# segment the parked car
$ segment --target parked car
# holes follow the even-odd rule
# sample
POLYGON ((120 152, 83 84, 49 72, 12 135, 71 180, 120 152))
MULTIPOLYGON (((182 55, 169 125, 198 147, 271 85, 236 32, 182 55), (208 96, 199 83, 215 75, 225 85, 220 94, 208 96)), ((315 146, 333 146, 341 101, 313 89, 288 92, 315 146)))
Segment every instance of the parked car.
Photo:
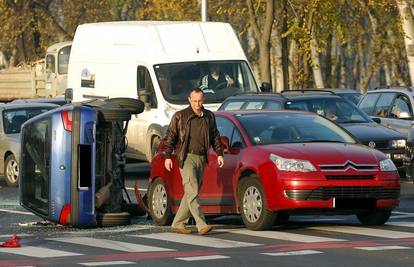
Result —
POLYGON ((234 96, 227 98, 219 108, 219 110, 256 109, 269 109, 276 110, 283 109, 300 110, 313 112, 333 120, 348 131, 362 143, 366 145, 377 149, 381 151, 391 158, 402 174, 404 170, 403 160, 405 156, 406 137, 400 133, 376 123, 349 101, 327 91, 299 90, 287 91, 281 94, 249 94, 234 96), (332 113, 335 109, 336 116, 332 113))
MULTIPOLYGON (((245 225, 252 230, 260 230, 269 228, 276 222, 286 222, 290 214, 305 212, 323 212, 355 214, 363 225, 382 225, 389 219, 392 209, 398 205, 400 188, 398 171, 392 161, 382 152, 357 143, 355 139, 339 126, 316 114, 297 111, 236 111, 232 112, 216 112, 216 120, 224 148, 224 167, 218 169, 215 152, 209 151, 209 163, 204 170, 203 185, 199 194, 201 207, 206 215, 240 214, 245 225)), ((173 154, 173 171, 167 171, 164 167, 165 156, 162 151, 165 147, 162 143, 152 163, 148 191, 148 204, 153 221, 159 225, 168 225, 179 206, 183 193, 181 178, 176 158, 173 154)))
POLYGON ((141 113, 145 105, 137 99, 119 98, 105 101, 99 100, 90 101, 86 103, 66 105, 60 108, 47 112, 28 121, 22 126, 21 153, 21 169, 20 202, 23 207, 43 218, 53 222, 76 227, 125 225, 129 223, 133 205, 124 199, 124 176, 127 123, 130 119, 131 115, 141 113))
POLYGON ((21 126, 26 121, 31 118, 47 111, 58 107, 58 105, 42 103, 27 103, 25 104, 11 103, 0 104, 0 112, 1 116, 0 125, 0 153, 1 157, 0 164, 0 171, 3 173, 5 182, 9 186, 14 187, 18 186, 19 166, 20 135, 21 126))
POLYGON ((40 98, 22 99, 17 99, 12 101, 11 103, 49 103, 56 104, 61 106, 66 104, 66 100, 65 102, 64 96, 55 96, 57 97, 44 98, 40 98))
POLYGON ((414 104, 414 92, 412 87, 392 87, 390 88, 378 89, 367 92, 361 100, 358 107, 367 114, 375 121, 385 126, 403 133, 407 139, 406 154, 404 158, 404 165, 406 168, 406 175, 409 180, 413 180, 414 176, 414 170, 413 166, 414 160, 414 130, 412 126, 414 122, 414 116, 413 112, 414 104))

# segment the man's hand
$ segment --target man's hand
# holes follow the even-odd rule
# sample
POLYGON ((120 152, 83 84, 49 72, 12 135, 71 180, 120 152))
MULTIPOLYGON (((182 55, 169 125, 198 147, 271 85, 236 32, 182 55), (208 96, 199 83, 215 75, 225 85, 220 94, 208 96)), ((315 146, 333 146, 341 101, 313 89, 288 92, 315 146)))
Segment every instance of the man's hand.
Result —
POLYGON ((220 168, 224 166, 224 160, 223 156, 218 156, 217 159, 217 163, 220 168))
POLYGON ((229 78, 227 81, 227 87, 231 87, 234 83, 233 79, 229 78))
POLYGON ((170 158, 166 158, 168 159, 165 159, 164 165, 167 170, 167 171, 171 171, 171 170, 173 166, 172 160, 170 158))

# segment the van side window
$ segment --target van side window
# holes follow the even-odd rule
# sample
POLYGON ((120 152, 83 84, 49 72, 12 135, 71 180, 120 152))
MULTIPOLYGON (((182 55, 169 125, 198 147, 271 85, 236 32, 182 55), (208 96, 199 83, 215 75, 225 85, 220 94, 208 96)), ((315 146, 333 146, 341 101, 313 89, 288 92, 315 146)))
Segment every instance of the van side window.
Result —
POLYGON ((395 100, 390 113, 390 117, 393 118, 402 118, 402 116, 401 116, 403 112, 405 113, 403 117, 406 118, 411 118, 412 116, 412 109, 410 105, 408 97, 404 95, 399 95, 395 100))
POLYGON ((138 66, 137 73, 137 85, 138 95, 148 95, 149 100, 148 98, 147 100, 150 104, 151 108, 157 108, 157 101, 155 92, 151 78, 149 72, 146 67, 142 66, 138 66))

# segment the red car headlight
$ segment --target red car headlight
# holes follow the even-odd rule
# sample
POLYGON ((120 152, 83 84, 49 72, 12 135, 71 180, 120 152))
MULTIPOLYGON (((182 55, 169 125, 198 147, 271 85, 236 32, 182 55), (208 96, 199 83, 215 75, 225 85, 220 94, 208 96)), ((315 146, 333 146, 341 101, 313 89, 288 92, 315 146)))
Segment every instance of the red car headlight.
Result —
POLYGON ((300 172, 316 172, 317 170, 313 165, 312 163, 306 160, 292 159, 287 159, 274 154, 270 154, 269 159, 275 164, 278 169, 279 170, 283 171, 300 172))

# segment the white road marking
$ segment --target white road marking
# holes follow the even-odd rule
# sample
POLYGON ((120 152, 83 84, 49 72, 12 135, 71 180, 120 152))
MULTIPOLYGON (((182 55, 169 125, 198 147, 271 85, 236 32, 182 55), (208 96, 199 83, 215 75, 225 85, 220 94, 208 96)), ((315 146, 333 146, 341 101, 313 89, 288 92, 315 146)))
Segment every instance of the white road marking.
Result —
POLYGON ((404 212, 398 212, 394 211, 391 216, 390 218, 393 219, 410 218, 414 217, 414 213, 404 212))
POLYGON ((207 247, 220 248, 249 247, 263 245, 261 244, 251 243, 220 239, 218 238, 193 235, 190 234, 188 235, 173 233, 153 233, 155 234, 139 235, 133 235, 136 237, 167 241, 185 244, 192 245, 207 247))
POLYGON ((27 246, 23 246, 25 247, 17 248, 0 248, 0 253, 7 253, 26 256, 40 258, 64 257, 67 256, 77 256, 82 255, 84 254, 70 252, 59 250, 50 249, 41 247, 27 246))
POLYGON ((374 247, 352 247, 355 249, 371 251, 391 250, 409 249, 413 249, 411 247, 397 246, 376 246, 374 247))
POLYGON ((3 212, 15 214, 33 215, 35 216, 36 215, 31 212, 18 211, 14 210, 2 209, 0 209, 0 212, 3 212))
MULTIPOLYGON (((8 239, 12 238, 12 234, 8 234, 6 235, 0 235, 0 238, 8 238, 8 239)), ((21 233, 23 234, 17 234, 18 237, 25 237, 32 236, 32 234, 25 234, 21 233)))
POLYGON ((118 265, 135 264, 136 264, 136 262, 122 261, 107 261, 105 262, 92 262, 78 263, 78 264, 86 266, 103 266, 118 265))
POLYGON ((334 226, 330 227, 310 227, 306 229, 335 232, 350 234, 369 236, 384 238, 396 239, 403 238, 410 238, 414 237, 414 233, 398 231, 386 230, 363 227, 343 226, 334 226))
POLYGON ((296 242, 312 243, 319 242, 327 242, 346 241, 348 240, 343 239, 338 239, 330 238, 315 236, 298 234, 294 233, 290 233, 278 231, 255 231, 243 229, 226 231, 224 229, 222 230, 218 230, 216 231, 228 232, 232 233, 252 236, 259 237, 267 238, 271 239, 284 240, 296 242))
POLYGON ((404 221, 401 221, 397 222, 387 222, 386 225, 395 226, 411 227, 414 227, 414 222, 404 221))
POLYGON ((187 257, 182 257, 176 258, 177 260, 190 261, 195 261, 210 260, 221 259, 225 259, 230 258, 229 256, 219 255, 211 255, 207 256, 203 256, 187 257))
POLYGON ((313 250, 300 250, 298 251, 281 252, 269 253, 261 253, 262 255, 275 256, 294 256, 307 255, 320 254, 324 252, 313 250))
POLYGON ((121 251, 130 252, 147 252, 168 251, 175 251, 174 249, 170 249, 166 248, 150 246, 131 243, 124 242, 105 239, 101 239, 84 237, 77 237, 73 238, 51 238, 47 240, 62 242, 81 245, 92 247, 96 247, 101 248, 121 251))

